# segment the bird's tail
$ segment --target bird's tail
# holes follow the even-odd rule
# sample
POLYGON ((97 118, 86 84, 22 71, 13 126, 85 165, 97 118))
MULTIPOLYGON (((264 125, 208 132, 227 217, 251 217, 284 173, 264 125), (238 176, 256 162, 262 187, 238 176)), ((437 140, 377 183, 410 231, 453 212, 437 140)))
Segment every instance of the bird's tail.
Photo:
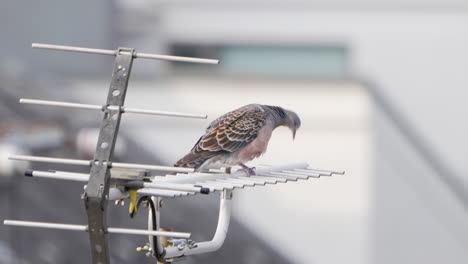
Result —
POLYGON ((204 160, 197 159, 193 159, 191 156, 192 153, 190 153, 188 154, 176 162, 174 165, 176 167, 194 168, 195 170, 195 171, 203 164, 204 160))

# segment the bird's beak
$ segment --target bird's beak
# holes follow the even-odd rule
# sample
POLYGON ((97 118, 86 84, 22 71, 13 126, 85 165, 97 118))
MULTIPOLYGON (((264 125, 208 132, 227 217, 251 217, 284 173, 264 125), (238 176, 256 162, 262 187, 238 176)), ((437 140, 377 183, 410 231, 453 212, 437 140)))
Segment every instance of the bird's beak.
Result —
POLYGON ((293 141, 295 139, 296 131, 296 129, 292 129, 292 131, 293 141))

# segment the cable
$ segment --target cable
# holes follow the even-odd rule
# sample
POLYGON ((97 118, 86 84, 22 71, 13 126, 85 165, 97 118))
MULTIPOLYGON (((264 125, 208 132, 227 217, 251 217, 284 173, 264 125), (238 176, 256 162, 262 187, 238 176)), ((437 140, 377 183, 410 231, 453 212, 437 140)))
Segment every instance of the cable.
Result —
MULTIPOLYGON (((156 213, 156 207, 153 201, 150 196, 141 196, 138 200, 136 206, 137 209, 135 213, 139 211, 137 210, 139 209, 142 202, 145 201, 147 202, 151 210, 150 210, 152 218, 152 231, 157 230, 156 213)), ((163 248, 163 253, 159 254, 158 249, 159 240, 156 236, 152 236, 153 242, 153 251, 158 261, 165 264, 167 263, 164 257, 166 252, 163 248)))

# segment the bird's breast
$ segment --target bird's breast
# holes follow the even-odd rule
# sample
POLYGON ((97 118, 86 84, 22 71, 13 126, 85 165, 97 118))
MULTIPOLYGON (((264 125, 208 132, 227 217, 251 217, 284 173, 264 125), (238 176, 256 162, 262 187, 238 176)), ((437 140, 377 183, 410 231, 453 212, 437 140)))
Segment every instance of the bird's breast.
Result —
POLYGON ((249 144, 243 148, 239 151, 238 157, 241 162, 246 162, 251 160, 261 155, 266 152, 268 145, 268 143, 271 137, 272 133, 272 127, 268 125, 267 125, 262 128, 259 131, 255 140, 254 140, 249 144))

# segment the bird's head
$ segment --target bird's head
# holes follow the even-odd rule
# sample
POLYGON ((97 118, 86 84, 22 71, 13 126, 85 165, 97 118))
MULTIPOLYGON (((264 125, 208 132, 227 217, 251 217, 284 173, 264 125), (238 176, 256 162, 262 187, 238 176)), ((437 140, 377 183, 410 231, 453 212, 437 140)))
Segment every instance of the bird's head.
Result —
POLYGON ((301 124, 301 121, 299 117, 295 112, 287 110, 284 110, 286 115, 285 116, 284 118, 285 126, 289 127, 291 129, 293 136, 293 140, 295 139, 296 131, 300 128, 301 124))
POLYGON ((266 105, 266 109, 270 111, 272 116, 275 121, 275 126, 286 126, 291 129, 293 136, 293 140, 294 140, 297 129, 301 126, 301 121, 299 117, 295 112, 288 110, 285 109, 281 107, 275 106, 266 105))

